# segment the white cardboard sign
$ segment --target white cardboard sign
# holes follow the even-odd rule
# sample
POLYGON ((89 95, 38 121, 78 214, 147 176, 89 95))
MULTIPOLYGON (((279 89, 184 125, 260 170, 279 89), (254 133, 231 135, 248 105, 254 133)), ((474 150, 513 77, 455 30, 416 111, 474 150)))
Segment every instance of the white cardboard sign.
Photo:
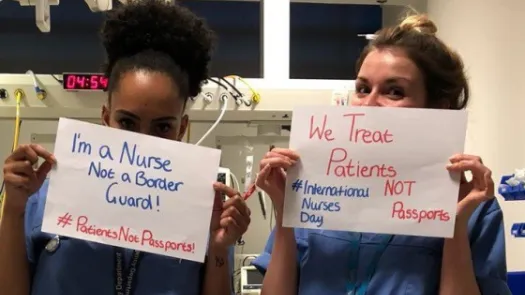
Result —
POLYGON ((50 180, 45 209, 42 231, 54 234, 201 262, 205 260, 214 196, 213 184, 216 180, 221 151, 115 129, 65 118, 61 118, 58 127, 54 154, 57 159, 57 166, 50 174, 50 180))
POLYGON ((334 230, 441 237, 453 237, 460 174, 447 171, 448 159, 455 154, 463 152, 466 133, 467 111, 374 107, 337 107, 307 106, 294 109, 290 142, 290 148, 298 152, 301 158, 299 163, 288 171, 283 225, 288 227, 315 228, 334 230))

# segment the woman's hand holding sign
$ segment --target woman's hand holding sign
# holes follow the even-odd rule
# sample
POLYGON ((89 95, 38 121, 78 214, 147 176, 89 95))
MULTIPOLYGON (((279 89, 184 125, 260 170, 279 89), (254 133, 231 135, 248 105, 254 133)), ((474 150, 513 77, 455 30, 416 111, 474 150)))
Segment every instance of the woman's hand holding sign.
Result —
POLYGON ((250 222, 250 215, 251 213, 245 202, 240 196, 238 192, 231 188, 221 183, 218 182, 214 184, 215 193, 215 200, 211 223, 211 228, 210 247, 226 248, 234 244, 246 231, 250 222), (230 198, 223 203, 222 198, 223 193, 230 198))
POLYGON ((299 159, 299 155, 295 152, 289 149, 275 148, 268 152, 260 163, 260 171, 256 181, 256 185, 270 196, 278 215, 277 217, 282 219, 286 180, 286 170, 294 165, 299 159))
MULTIPOLYGON (((491 170, 486 167, 482 162, 481 158, 477 156, 459 154, 451 157, 447 169, 452 172, 461 173, 461 180, 458 199, 454 237, 450 239, 445 239, 443 249, 440 288, 440 294, 482 294, 477 283, 472 257, 471 239, 469 235, 468 222, 471 216, 478 206, 483 202, 494 198, 494 183, 491 176, 491 170), (466 171, 470 171, 472 175, 472 180, 467 181, 465 175, 466 171)), ((482 256, 486 257, 486 251, 482 256)), ((492 239, 489 243, 493 243, 492 239)))
POLYGON ((494 198, 495 190, 491 170, 484 165, 481 158, 477 156, 460 154, 450 157, 450 163, 446 168, 450 171, 461 173, 461 181, 458 199, 458 205, 457 212, 458 220, 466 225, 471 215, 478 206, 483 202, 494 198), (472 180, 467 181, 465 175, 465 171, 470 171, 472 175, 472 180))
POLYGON ((250 222, 250 211, 246 204, 237 191, 217 181, 214 185, 215 197, 210 229, 211 230, 208 250, 204 284, 201 294, 220 294, 222 295, 231 294, 232 287, 230 284, 231 280, 230 271, 234 265, 230 265, 229 258, 231 258, 231 246, 245 233, 250 222), (223 194, 230 198, 224 203, 222 199, 223 194))
POLYGON ((276 221, 273 244, 272 262, 268 266, 268 275, 266 275, 262 284, 266 286, 263 294, 297 294, 298 271, 297 264, 297 245, 293 228, 288 228, 282 227, 286 179, 286 170, 295 165, 299 159, 299 155, 290 149, 274 148, 267 153, 260 163, 260 171, 256 180, 256 185, 268 194, 272 201, 275 209, 276 221), (282 279, 286 277, 286 283, 282 284, 273 283, 284 280, 282 279))
POLYGON ((45 150, 42 146, 34 144, 20 145, 6 160, 4 166, 4 175, 6 195, 7 196, 5 200, 6 212, 23 214, 27 200, 34 193, 41 187, 47 175, 56 163, 55 157, 49 152, 45 150), (42 158, 46 161, 34 170, 34 165, 38 163, 38 158, 42 158))

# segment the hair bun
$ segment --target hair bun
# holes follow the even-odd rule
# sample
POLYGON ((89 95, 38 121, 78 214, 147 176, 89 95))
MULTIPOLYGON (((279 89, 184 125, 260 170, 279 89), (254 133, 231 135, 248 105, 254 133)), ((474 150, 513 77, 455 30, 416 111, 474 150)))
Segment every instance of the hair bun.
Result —
POLYGON ((402 30, 414 30, 420 33, 432 35, 436 34, 438 30, 434 22, 429 19, 427 15, 423 14, 418 14, 414 15, 407 16, 398 27, 402 30))

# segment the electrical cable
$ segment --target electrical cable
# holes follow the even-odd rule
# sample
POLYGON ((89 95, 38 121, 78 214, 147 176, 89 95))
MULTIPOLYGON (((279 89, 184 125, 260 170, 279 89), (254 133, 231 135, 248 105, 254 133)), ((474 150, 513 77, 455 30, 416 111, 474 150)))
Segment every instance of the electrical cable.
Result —
POLYGON ((219 116, 213 124, 208 130, 199 140, 196 144, 197 146, 201 144, 209 135, 215 129, 222 119, 227 109, 228 99, 226 96, 223 100, 221 97, 222 106, 221 111, 219 116))
POLYGON ((17 148, 19 143, 20 129, 21 125, 20 112, 21 102, 23 94, 22 92, 17 92, 16 97, 16 109, 15 124, 15 128, 13 141, 12 152, 14 152, 16 148, 17 148))
POLYGON ((214 82, 216 84, 222 87, 226 90, 229 90, 227 86, 226 86, 222 83, 219 81, 212 78, 208 78, 208 81, 214 82))
POLYGON ((237 104, 238 105, 242 104, 244 101, 242 98, 243 94, 232 84, 228 81, 223 78, 219 78, 219 80, 215 80, 214 78, 209 78, 208 80, 215 83, 220 86, 224 88, 227 92, 228 91, 237 104), (222 82, 227 83, 225 84, 229 86, 225 86, 222 82), (234 92, 231 91, 233 90, 234 92))
POLYGON ((41 88, 36 77, 36 76, 32 70, 29 70, 25 73, 28 75, 32 78, 35 91, 38 99, 40 100, 44 100, 47 96, 47 94, 45 90, 41 88))
MULTIPOLYGON (((227 107, 227 98, 222 101, 223 103, 222 107, 221 112, 218 118, 210 128, 199 140, 196 144, 196 145, 200 145, 205 138, 214 130, 223 117, 227 107)), ((212 78, 208 78, 208 82, 210 81, 225 89, 227 91, 229 90, 227 86, 220 82, 212 78)), ((187 133, 188 131, 187 143, 189 143, 190 137, 190 133, 189 135, 190 129, 190 124, 188 127, 187 133)), ((193 102, 196 97, 194 97, 190 99, 192 100, 193 102)), ((210 102, 211 100, 213 98, 210 98, 210 102)))
POLYGON ((238 179, 235 175, 234 173, 230 172, 230 176, 233 182, 235 187, 234 188, 238 190, 240 189, 240 185, 238 179))
POLYGON ((224 78, 230 78, 237 79, 245 85, 250 90, 252 94, 251 99, 251 101, 244 100, 246 106, 251 106, 253 102, 257 104, 260 102, 261 98, 261 97, 260 93, 253 88, 246 80, 239 76, 235 75, 229 75, 224 78))
MULTIPOLYGON (((213 78, 208 78, 208 82, 209 81, 213 82, 228 91, 232 97, 237 103, 239 98, 246 104, 245 100, 241 98, 244 95, 236 87, 229 82, 224 79, 220 80, 216 80, 213 78), (238 94, 236 96, 230 89, 230 88, 238 94), (221 81, 225 82, 228 86, 224 85, 221 81)), ((213 130, 215 129, 222 119, 227 109, 227 101, 228 99, 224 94, 220 99, 222 103, 222 107, 220 115, 214 123, 206 133, 199 140, 195 145, 200 145, 205 138, 210 135, 213 130)))
POLYGON ((233 185, 232 187, 233 189, 237 189, 234 179, 231 173, 230 174, 230 180, 233 185))
POLYGON ((254 255, 250 255, 245 257, 244 258, 242 261, 241 266, 246 266, 246 261, 249 259, 255 259, 258 257, 254 255))
MULTIPOLYGON (((3 180, 0 186, 0 204, 2 201, 2 199, 5 186, 5 181, 3 180)), ((21 129, 22 121, 21 119, 19 122, 19 130, 21 129)), ((13 145, 14 146, 15 146, 14 142, 13 145)), ((11 151, 14 152, 14 150, 11 151)))
POLYGON ((232 89, 238 94, 236 96, 235 94, 230 92, 230 93, 234 99, 241 98, 243 97, 243 95, 241 91, 235 86, 224 78, 222 77, 219 78, 219 79, 224 82, 232 89))
POLYGON ((63 84, 63 80, 60 80, 60 79, 55 76, 57 75, 51 75, 53 79, 54 78, 59 84, 63 84))
MULTIPOLYGON (((18 147, 19 141, 21 124, 20 113, 21 102, 24 95, 24 94, 21 89, 17 89, 16 91, 15 89, 16 104, 15 127, 13 140, 13 144, 11 152, 15 152, 13 151, 18 147)), ((0 201, 1 205, 0 212, 0 219, 2 215, 3 215, 6 195, 4 190, 5 184, 5 180, 4 181, 3 179, 2 184, 0 190, 0 201)))

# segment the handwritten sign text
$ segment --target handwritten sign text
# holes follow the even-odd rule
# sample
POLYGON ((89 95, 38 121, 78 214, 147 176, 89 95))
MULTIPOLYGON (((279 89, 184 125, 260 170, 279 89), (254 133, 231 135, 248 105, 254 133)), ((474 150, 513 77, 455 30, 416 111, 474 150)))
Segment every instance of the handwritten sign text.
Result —
POLYGON ((220 151, 114 129, 92 124, 60 118, 54 152, 58 162, 56 169, 51 172, 42 231, 101 243, 198 261, 204 261, 214 196, 212 184, 216 178, 219 163, 220 151))
POLYGON ((288 226, 396 234, 448 237, 453 234, 454 218, 458 192, 458 175, 452 175, 445 169, 449 157, 463 151, 466 128, 466 113, 462 111, 450 111, 425 109, 379 108, 362 107, 358 108, 322 107, 298 107, 293 114, 290 147, 298 152, 301 158, 300 163, 289 171, 286 191, 284 224, 288 226))

